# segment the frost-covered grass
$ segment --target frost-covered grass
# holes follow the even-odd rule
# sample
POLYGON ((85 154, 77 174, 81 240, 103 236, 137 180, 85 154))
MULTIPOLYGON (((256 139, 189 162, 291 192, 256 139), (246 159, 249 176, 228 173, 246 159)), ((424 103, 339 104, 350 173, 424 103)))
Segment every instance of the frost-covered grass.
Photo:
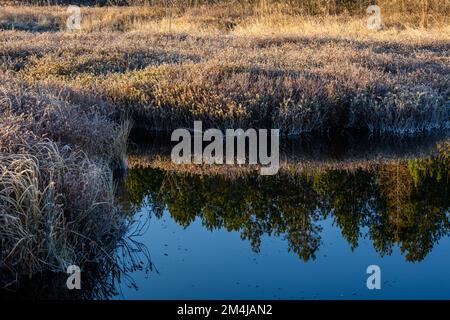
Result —
POLYGON ((113 104, 120 113, 130 115, 136 123, 150 130, 170 130, 184 126, 192 126, 193 120, 202 120, 206 125, 225 128, 230 127, 271 126, 280 128, 285 135, 316 131, 325 132, 331 129, 360 128, 384 135, 412 135, 449 128, 450 112, 450 73, 448 32, 410 30, 393 34, 390 30, 373 34, 363 33, 358 38, 348 34, 306 34, 274 35, 161 33, 145 31, 70 34, 62 32, 52 33, 36 33, 5 31, 0 34, 0 41, 4 44, 0 49, 1 68, 14 78, 33 83, 49 83, 89 93, 106 103, 113 104))
POLYGON ((329 7, 311 6, 288 7, 264 1, 229 7, 225 2, 212 6, 184 6, 171 9, 163 6, 147 7, 83 7, 82 31, 65 31, 66 7, 0 7, 0 235, 1 239, 0 266, 22 274, 60 268, 69 262, 93 259, 121 227, 119 209, 115 203, 111 174, 114 164, 123 160, 130 123, 148 130, 170 131, 176 128, 192 126, 194 120, 202 120, 205 127, 278 127, 283 134, 325 133, 331 130, 362 129, 377 135, 413 136, 450 128, 450 29, 448 21, 448 1, 431 1, 426 11, 412 5, 412 12, 386 10, 381 31, 368 31, 364 13, 329 7))

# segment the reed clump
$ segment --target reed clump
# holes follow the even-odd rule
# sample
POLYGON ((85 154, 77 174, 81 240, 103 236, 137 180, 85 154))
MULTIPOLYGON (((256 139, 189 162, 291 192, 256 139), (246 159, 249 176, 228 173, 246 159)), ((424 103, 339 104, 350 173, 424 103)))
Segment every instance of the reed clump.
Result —
POLYGON ((126 229, 126 220, 116 200, 113 179, 113 162, 123 155, 127 135, 126 126, 118 125, 108 112, 105 105, 82 107, 76 103, 82 99, 86 104, 88 100, 75 92, 70 92, 54 87, 39 87, 16 81, 2 74, 0 101, 0 169, 0 267, 2 274, 0 281, 4 286, 17 277, 48 271, 65 271, 66 266, 74 264, 80 265, 114 259, 114 248, 126 229))
POLYGON ((11 274, 29 275, 48 270, 62 272, 71 264, 82 265, 88 261, 105 258, 105 252, 112 254, 111 247, 121 235, 124 228, 123 217, 115 202, 111 169, 107 165, 89 160, 84 153, 57 146, 54 142, 45 141, 29 146, 24 146, 19 153, 3 153, 0 157, 0 164, 2 169, 0 183, 0 235, 2 244, 0 254, 0 268, 11 274))

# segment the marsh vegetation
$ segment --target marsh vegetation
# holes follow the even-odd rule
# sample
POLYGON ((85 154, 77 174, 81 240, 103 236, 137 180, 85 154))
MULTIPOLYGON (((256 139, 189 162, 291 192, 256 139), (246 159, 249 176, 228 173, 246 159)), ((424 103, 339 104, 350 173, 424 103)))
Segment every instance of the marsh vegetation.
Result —
MULTIPOLYGON (((8 284, 12 277, 50 271, 61 271, 70 263, 80 264, 114 260, 114 252, 133 220, 128 207, 118 201, 113 172, 124 164, 129 133, 136 130, 170 132, 174 129, 191 126, 194 120, 201 120, 208 128, 279 128, 283 135, 323 135, 353 130, 380 137, 408 137, 447 131, 450 127, 450 66, 448 54, 450 48, 449 1, 379 1, 384 13, 381 31, 367 30, 366 1, 317 1, 274 1, 240 2, 238 6, 228 2, 178 1, 173 5, 163 2, 116 2, 119 6, 83 6, 81 30, 66 31, 67 9, 63 0, 51 6, 35 6, 36 1, 1 1, 0 10, 0 269, 9 271, 1 276, 2 283, 8 284)), ((449 163, 439 160, 440 175, 449 163)), ((105 5, 101 2, 78 1, 80 4, 105 5)), ((345 173, 336 172, 339 179, 346 180, 345 173)), ((301 172, 306 166, 299 165, 295 171, 301 172)), ((309 183, 303 176, 301 185, 309 183)))

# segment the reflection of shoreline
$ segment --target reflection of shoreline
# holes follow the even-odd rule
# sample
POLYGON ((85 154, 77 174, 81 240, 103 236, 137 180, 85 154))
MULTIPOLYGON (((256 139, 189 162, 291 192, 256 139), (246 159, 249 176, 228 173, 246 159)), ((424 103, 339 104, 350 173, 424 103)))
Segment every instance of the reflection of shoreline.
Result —
MULTIPOLYGON (((336 169, 355 170, 359 168, 369 168, 382 163, 395 163, 403 161, 435 156, 443 146, 450 144, 450 135, 444 136, 430 136, 426 138, 396 139, 385 139, 379 140, 364 138, 357 140, 349 136, 337 139, 293 139, 282 141, 280 148, 280 171, 319 172, 323 170, 336 169)), ((204 174, 214 174, 237 175, 248 173, 259 169, 258 165, 198 165, 192 164, 186 165, 173 164, 170 158, 171 145, 170 137, 149 138, 149 143, 142 145, 138 149, 131 146, 126 165, 129 169, 138 168, 156 168, 171 171, 204 174)))

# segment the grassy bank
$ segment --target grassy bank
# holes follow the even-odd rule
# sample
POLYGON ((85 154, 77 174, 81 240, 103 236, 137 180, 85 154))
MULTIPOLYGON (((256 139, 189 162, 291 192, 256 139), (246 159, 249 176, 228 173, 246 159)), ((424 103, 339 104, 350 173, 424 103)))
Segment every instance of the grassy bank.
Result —
POLYGON ((428 13, 434 20, 425 27, 412 18, 423 13, 415 1, 408 4, 409 14, 386 3, 382 31, 368 30, 364 6, 355 6, 352 10, 339 7, 340 15, 318 14, 318 10, 306 11, 293 4, 289 6, 269 2, 245 3, 240 6, 221 4, 205 6, 189 6, 177 3, 178 11, 166 6, 82 8, 81 31, 65 33, 66 7, 7 7, 2 10, 1 24, 5 30, 23 30, 2 32, 0 54, 3 72, 11 72, 13 77, 33 83, 50 83, 85 91, 116 107, 120 114, 127 114, 140 126, 150 130, 169 131, 179 127, 191 127, 194 120, 203 120, 206 126, 221 127, 278 127, 285 135, 353 128, 368 130, 374 134, 405 136, 450 128, 449 77, 450 66, 448 60, 450 31, 446 3, 438 7, 431 1, 428 13))
POLYGON ((193 120, 203 120, 206 126, 226 128, 231 127, 271 126, 280 128, 283 133, 296 134, 313 131, 325 132, 331 129, 363 128, 379 134, 412 135, 449 127, 449 67, 446 57, 449 47, 445 40, 414 39, 404 43, 333 38, 323 41, 322 37, 247 37, 133 34, 92 34, 75 36, 63 34, 38 35, 7 33, 0 35, 5 44, 2 55, 7 62, 3 65, 15 70, 15 76, 28 81, 51 83, 89 92, 112 104, 122 113, 129 114, 135 122, 151 130, 172 130, 179 127, 192 126, 193 120), (17 48, 25 42, 29 44, 17 54, 17 48))
POLYGON ((125 151, 126 138, 128 133, 126 125, 118 125, 112 117, 112 111, 104 104, 95 105, 93 100, 77 92, 69 92, 56 87, 31 85, 2 75, 0 89, 0 166, 1 170, 0 183, 0 267, 2 271, 0 285, 7 285, 19 275, 31 275, 43 271, 64 271, 67 266, 72 264, 83 265, 87 262, 111 263, 116 245, 125 231, 126 222, 115 198, 112 170, 114 161, 120 159, 125 151))
POLYGON ((245 4, 244 8, 221 5, 186 8, 170 17, 166 7, 117 7, 83 8, 82 30, 77 32, 63 32, 67 15, 64 7, 8 7, 3 10, 3 28, 23 31, 3 31, 0 36, 3 45, 0 54, 3 72, 12 72, 13 77, 33 83, 51 83, 87 92, 116 107, 120 114, 127 114, 140 126, 150 130, 170 131, 179 127, 191 126, 194 119, 203 120, 206 126, 221 127, 278 127, 285 135, 357 128, 383 135, 413 135, 449 128, 450 119, 448 58, 450 30, 441 13, 433 14, 434 20, 426 29, 409 20, 413 14, 392 22, 397 11, 385 18, 382 31, 368 30, 366 16, 344 14, 338 15, 302 16, 284 11, 274 5, 268 5, 266 14, 262 14, 259 6, 245 4))

